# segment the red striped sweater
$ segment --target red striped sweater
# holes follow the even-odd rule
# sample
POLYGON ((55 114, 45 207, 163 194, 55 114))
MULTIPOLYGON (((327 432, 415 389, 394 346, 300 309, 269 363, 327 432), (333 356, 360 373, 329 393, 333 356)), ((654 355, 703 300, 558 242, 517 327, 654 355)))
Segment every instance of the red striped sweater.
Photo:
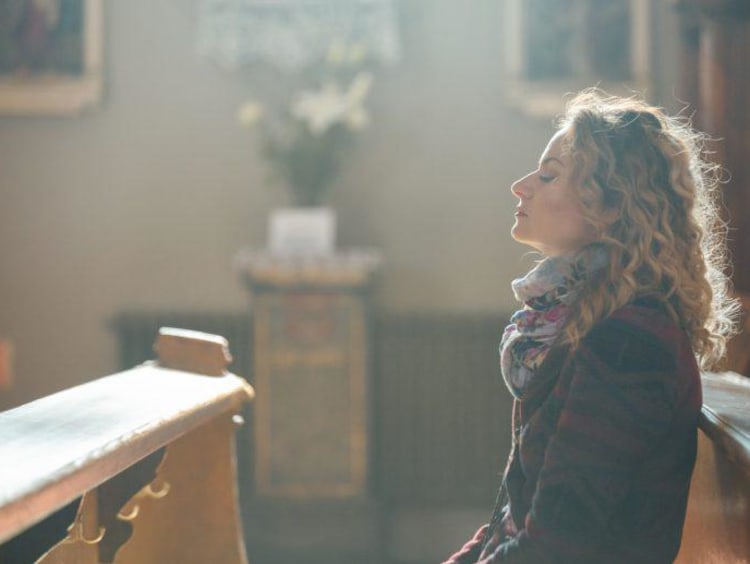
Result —
POLYGON ((506 474, 510 514, 516 533, 490 543, 483 559, 478 560, 486 526, 445 564, 546 563, 671 563, 678 552, 691 474, 695 462, 697 421, 702 399, 698 366, 686 334, 654 303, 641 302, 624 307, 593 328, 572 355, 561 349, 553 349, 540 369, 533 394, 517 404, 520 434, 506 474))

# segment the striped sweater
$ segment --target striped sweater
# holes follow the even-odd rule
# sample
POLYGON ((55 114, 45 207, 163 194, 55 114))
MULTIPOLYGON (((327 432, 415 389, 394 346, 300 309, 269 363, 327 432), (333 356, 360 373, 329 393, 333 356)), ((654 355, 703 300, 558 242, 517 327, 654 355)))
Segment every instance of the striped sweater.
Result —
POLYGON ((506 508, 504 534, 495 531, 481 561, 479 553, 487 530, 486 526, 445 564, 546 563, 671 563, 678 552, 690 481, 696 454, 697 422, 702 400, 699 372, 687 335, 653 302, 637 302, 622 308, 595 326, 571 355, 562 349, 553 349, 539 371, 537 388, 529 398, 517 404, 518 436, 505 476, 510 502, 506 508))

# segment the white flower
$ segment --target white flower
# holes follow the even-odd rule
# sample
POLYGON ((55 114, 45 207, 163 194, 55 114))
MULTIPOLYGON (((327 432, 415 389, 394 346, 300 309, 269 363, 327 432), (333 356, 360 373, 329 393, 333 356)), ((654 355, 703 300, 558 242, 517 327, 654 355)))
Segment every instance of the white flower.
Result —
POLYGON ((245 127, 252 127, 263 117, 264 111, 263 106, 257 102, 252 100, 243 104, 239 109, 237 117, 241 125, 245 127))
POLYGON ((336 123, 342 121, 346 113, 346 99, 341 93, 337 84, 333 83, 327 83, 318 91, 301 91, 292 103, 291 112, 293 116, 306 122, 311 132, 316 135, 321 135, 336 123))
POLYGON ((372 74, 368 72, 359 72, 353 79, 348 91, 347 96, 352 104, 362 104, 372 86, 373 78, 372 74))
POLYGON ((350 47, 348 55, 348 63, 351 65, 357 65, 363 62, 365 58, 366 52, 365 47, 361 44, 355 44, 350 47))
POLYGON ((361 130, 368 126, 370 121, 369 116, 365 109, 362 107, 354 107, 346 114, 345 122, 348 128, 354 131, 361 130))
POLYGON ((326 60, 330 65, 337 66, 341 65, 346 57, 346 46, 343 42, 339 41, 334 41, 330 45, 327 53, 326 60))
POLYGON ((316 135, 321 135, 336 123, 342 123, 351 129, 356 130, 361 129, 369 123, 369 118, 364 107, 364 101, 371 87, 373 79, 371 74, 366 72, 360 72, 353 79, 347 91, 342 93, 338 85, 332 82, 326 83, 320 90, 312 91, 303 91, 294 100, 291 108, 291 112, 293 116, 306 122, 311 132, 316 135))
POLYGON ((372 85, 373 78, 371 73, 361 72, 356 75, 351 84, 347 96, 347 110, 345 118, 345 122, 348 127, 353 130, 361 130, 369 124, 369 116, 364 106, 365 99, 372 85))

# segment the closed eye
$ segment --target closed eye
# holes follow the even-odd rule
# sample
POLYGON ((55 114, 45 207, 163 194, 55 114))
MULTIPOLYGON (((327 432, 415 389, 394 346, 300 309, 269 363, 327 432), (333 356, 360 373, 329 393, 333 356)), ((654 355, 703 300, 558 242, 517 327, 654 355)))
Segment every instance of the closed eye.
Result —
POLYGON ((549 183, 553 181, 557 177, 553 176, 545 175, 540 174, 538 177, 543 183, 549 183))

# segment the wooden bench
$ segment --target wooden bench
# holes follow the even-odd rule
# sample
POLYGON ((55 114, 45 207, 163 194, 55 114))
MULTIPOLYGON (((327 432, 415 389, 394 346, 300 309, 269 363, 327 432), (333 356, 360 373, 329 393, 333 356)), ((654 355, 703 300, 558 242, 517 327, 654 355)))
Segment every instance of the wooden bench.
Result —
POLYGON ((254 395, 246 381, 225 371, 230 359, 226 340, 218 336, 172 329, 162 329, 157 340, 158 361, 74 387, 0 414, 0 543, 7 549, 62 508, 74 503, 75 519, 50 546, 42 547, 38 563, 202 563, 246 563, 239 511, 235 464, 234 433, 243 404, 254 395))
POLYGON ((691 484, 681 550, 676 561, 680 564, 744 564, 750 562, 750 378, 731 373, 703 375, 704 406, 701 414, 697 461, 691 484))

